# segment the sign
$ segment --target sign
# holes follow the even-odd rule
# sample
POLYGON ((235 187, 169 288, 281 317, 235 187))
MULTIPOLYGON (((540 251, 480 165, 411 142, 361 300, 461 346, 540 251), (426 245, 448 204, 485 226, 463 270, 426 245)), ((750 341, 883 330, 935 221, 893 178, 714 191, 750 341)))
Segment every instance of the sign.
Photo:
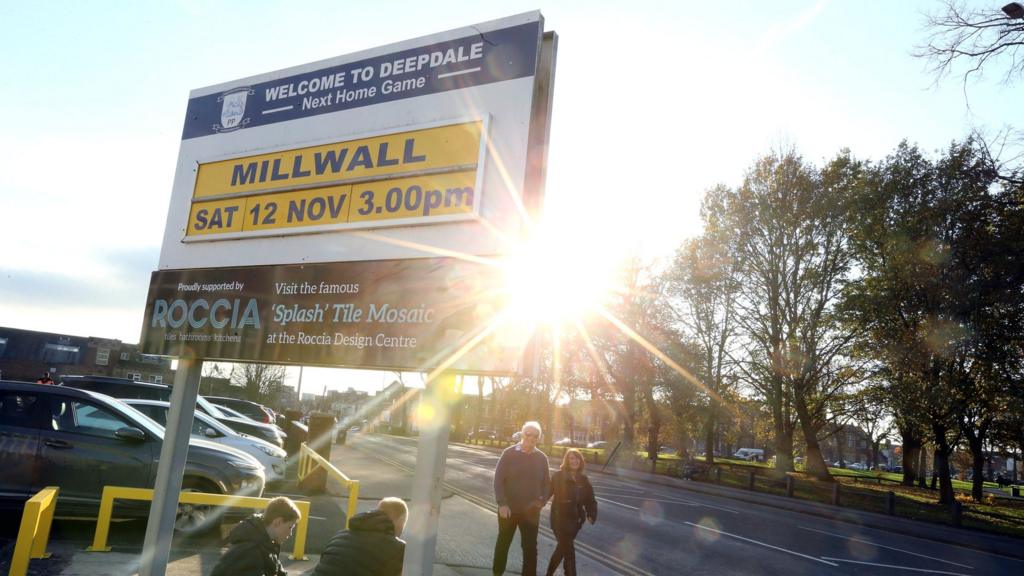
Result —
POLYGON ((500 271, 489 265, 448 258, 347 263, 153 272, 146 311, 141 352, 145 354, 198 357, 215 360, 250 360, 270 363, 413 370, 425 371, 447 363, 450 369, 478 373, 504 373, 517 366, 525 336, 512 334, 501 315, 505 305, 502 294, 495 294, 492 287, 501 283, 500 271))
POLYGON ((386 221, 393 224, 417 223, 473 217, 476 211, 479 185, 478 169, 483 155, 483 122, 472 122, 208 163, 199 166, 186 232, 186 241, 233 238, 263 234, 278 234, 373 226, 386 221))
POLYGON ((543 59, 543 19, 537 11, 194 90, 189 98, 158 269, 172 270, 422 258, 461 253, 476 256, 499 256, 528 229, 529 210, 539 205, 541 163, 536 154, 546 143, 546 131, 539 130, 534 111, 538 100, 549 101, 550 93, 538 97, 538 79, 549 73, 543 59))

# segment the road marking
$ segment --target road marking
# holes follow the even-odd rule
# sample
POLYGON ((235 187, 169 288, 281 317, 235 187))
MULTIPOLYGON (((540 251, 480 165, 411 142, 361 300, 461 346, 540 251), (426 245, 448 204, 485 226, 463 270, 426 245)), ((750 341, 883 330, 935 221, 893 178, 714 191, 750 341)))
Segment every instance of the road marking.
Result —
POLYGON ((755 540, 694 523, 690 522, 685 522, 685 524, 698 528, 714 532, 723 535, 732 537, 741 540, 800 557, 830 565, 834 567, 839 565, 824 558, 818 558, 755 540))
POLYGON ((910 567, 877 563, 827 557, 822 557, 822 560, 829 560, 837 562, 849 563, 861 565, 880 567, 918 572, 956 576, 971 576, 967 574, 936 570, 910 567))
POLYGON ((707 507, 724 511, 735 514, 739 514, 739 511, 733 510, 728 508, 702 503, 701 502, 678 499, 662 499, 639 496, 617 495, 615 496, 626 498, 632 498, 641 499, 647 501, 673 503, 694 506, 707 507))
POLYGON ((961 567, 973 570, 972 566, 961 564, 938 558, 918 553, 903 549, 877 543, 872 541, 821 530, 803 526, 796 526, 799 528, 805 530, 819 533, 858 542, 866 543, 876 547, 884 548, 904 553, 961 567))
POLYGON ((595 496, 596 500, 604 501, 613 504, 635 510, 640 510, 639 508, 621 503, 601 497, 595 496))

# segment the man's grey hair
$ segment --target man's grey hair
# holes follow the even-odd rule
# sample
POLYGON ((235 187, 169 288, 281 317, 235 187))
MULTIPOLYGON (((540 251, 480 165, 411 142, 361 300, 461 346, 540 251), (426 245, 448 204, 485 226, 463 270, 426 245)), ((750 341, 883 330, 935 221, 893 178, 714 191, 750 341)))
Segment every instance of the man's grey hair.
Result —
POLYGON ((542 430, 541 426, 538 422, 534 421, 529 421, 524 423, 522 427, 522 432, 524 432, 528 429, 532 429, 536 431, 538 435, 542 435, 542 430))

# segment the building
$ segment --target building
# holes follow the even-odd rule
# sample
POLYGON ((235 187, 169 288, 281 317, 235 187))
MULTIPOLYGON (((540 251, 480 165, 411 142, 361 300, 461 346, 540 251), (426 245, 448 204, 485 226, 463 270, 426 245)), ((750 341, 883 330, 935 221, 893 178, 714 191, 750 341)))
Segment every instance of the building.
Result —
POLYGON ((127 378, 138 381, 172 384, 174 375, 170 358, 141 354, 137 345, 124 343, 116 339, 77 336, 12 328, 0 327, 0 378, 11 380, 34 381, 47 371, 57 383, 62 375, 97 375, 127 378))

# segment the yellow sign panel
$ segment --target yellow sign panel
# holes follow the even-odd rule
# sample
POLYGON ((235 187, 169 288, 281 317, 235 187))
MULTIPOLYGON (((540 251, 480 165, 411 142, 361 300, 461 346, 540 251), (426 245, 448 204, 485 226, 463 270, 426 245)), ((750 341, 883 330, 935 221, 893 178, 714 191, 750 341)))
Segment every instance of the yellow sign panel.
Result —
POLYGON ((482 121, 465 123, 272 153, 202 164, 198 171, 193 198, 198 199, 268 190, 290 189, 333 182, 375 178, 454 167, 475 168, 480 154, 482 121))
POLYGON ((428 175, 354 185, 350 221, 359 222, 404 218, 419 218, 442 215, 473 213, 475 194, 476 171, 466 171, 453 173, 428 175))

